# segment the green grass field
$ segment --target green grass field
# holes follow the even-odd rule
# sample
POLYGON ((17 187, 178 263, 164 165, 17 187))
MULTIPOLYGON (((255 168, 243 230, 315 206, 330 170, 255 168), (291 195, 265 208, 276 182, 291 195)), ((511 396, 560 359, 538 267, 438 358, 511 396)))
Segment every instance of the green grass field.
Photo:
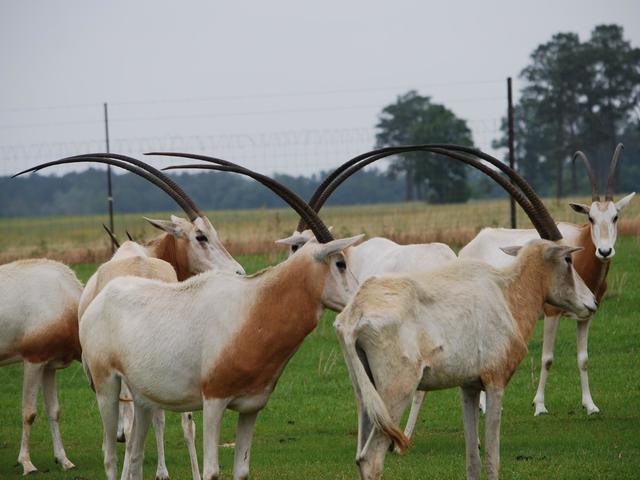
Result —
MULTIPOLYGON (((592 325, 590 343, 590 373, 593 398, 602 411, 598 416, 586 417, 580 403, 580 390, 575 353, 575 324, 569 320, 562 320, 558 336, 556 358, 547 387, 547 405, 551 415, 534 418, 531 403, 537 385, 542 337, 541 321, 530 344, 530 354, 523 362, 508 388, 505 397, 501 438, 502 477, 506 479, 615 479, 638 478, 640 467, 640 271, 637 255, 640 250, 638 237, 622 237, 619 241, 610 274, 612 295, 603 304, 592 325)), ((357 479, 354 461, 356 441, 355 401, 344 363, 331 327, 335 314, 326 313, 320 325, 306 340, 286 369, 268 405, 259 416, 252 449, 251 479, 357 479)), ((101 446, 102 427, 94 395, 88 386, 80 365, 76 364, 58 374, 59 397, 62 409, 61 428, 68 456, 78 467, 63 473, 54 462, 48 425, 41 404, 32 435, 32 460, 44 473, 38 477, 56 479, 104 479, 101 446)), ((458 391, 449 390, 428 394, 417 429, 414 448, 405 456, 387 455, 384 479, 461 478, 465 476, 463 426, 458 391)), ((16 463, 20 442, 21 423, 20 406, 22 366, 14 365, 0 370, 0 478, 19 478, 22 471, 16 463)), ((167 417, 166 448, 168 468, 174 480, 190 478, 188 454, 182 438, 178 413, 169 413, 167 417)), ((154 478, 156 457, 153 435, 149 435, 145 461, 145 478, 154 478)), ((272 255, 239 257, 248 271, 254 271, 277 259, 272 255)), ((227 412, 220 442, 233 442, 236 413, 227 412)), ((221 448, 222 479, 231 479, 233 450, 221 448)), ((91 265, 78 265, 76 271, 85 280, 95 267, 91 265)), ((201 439, 201 415, 196 413, 199 457, 202 466, 201 439)))

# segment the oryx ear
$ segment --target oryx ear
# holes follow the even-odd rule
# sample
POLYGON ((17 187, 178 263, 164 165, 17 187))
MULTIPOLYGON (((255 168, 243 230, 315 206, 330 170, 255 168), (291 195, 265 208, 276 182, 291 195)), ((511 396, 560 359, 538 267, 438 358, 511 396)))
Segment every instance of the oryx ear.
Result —
POLYGON ((584 204, 573 203, 569 203, 570 207, 576 212, 578 213, 587 214, 588 215, 590 211, 590 207, 584 204))
POLYGON ((558 258, 565 257, 583 249, 583 247, 578 247, 559 245, 551 246, 545 251, 544 256, 545 260, 550 260, 554 258, 558 258))
POLYGON ((276 240, 275 243, 285 245, 291 246, 296 245, 302 245, 311 239, 310 238, 296 231, 290 236, 285 238, 276 240))
POLYGON ((314 258, 319 261, 322 261, 329 256, 337 253, 342 251, 348 247, 356 243, 364 237, 364 233, 359 235, 347 238, 334 240, 324 244, 319 244, 319 248, 314 254, 314 258))
POLYGON ((618 212, 619 211, 620 211, 628 205, 633 197, 635 196, 635 192, 633 192, 624 197, 614 204, 618 212))
POLYGON ((142 217, 149 222, 152 226, 172 235, 179 237, 184 236, 185 232, 180 223, 173 221, 174 218, 179 221, 182 220, 178 217, 173 217, 172 215, 172 221, 150 219, 151 218, 142 217))
POLYGON ((504 252, 506 254, 512 256, 517 256, 518 252, 521 250, 522 246, 509 246, 505 247, 500 247, 500 250, 504 252))

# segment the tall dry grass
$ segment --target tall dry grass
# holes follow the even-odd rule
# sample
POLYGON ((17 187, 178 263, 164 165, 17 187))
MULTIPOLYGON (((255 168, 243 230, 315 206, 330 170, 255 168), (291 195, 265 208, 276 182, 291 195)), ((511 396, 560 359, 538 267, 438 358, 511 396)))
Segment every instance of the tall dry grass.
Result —
MULTIPOLYGON (((383 236, 402 243, 443 242, 457 248, 469 242, 483 227, 509 227, 509 202, 505 200, 490 201, 473 201, 463 204, 431 205, 420 203, 387 204, 324 208, 321 213, 323 220, 334 227, 336 237, 365 233, 368 237, 383 236)), ((110 243, 101 226, 107 220, 105 216, 88 216, 0 219, 0 264, 14 259, 46 256, 71 264, 101 262, 110 255, 110 243)), ((228 249, 233 255, 281 252, 283 247, 274 244, 275 239, 290 235, 297 223, 297 215, 289 209, 232 210, 207 212, 228 249)), ((158 232, 142 219, 142 214, 116 215, 116 233, 123 239, 125 228, 140 240, 152 238, 158 232)), ((547 200, 547 205, 555 219, 582 224, 586 219, 568 207, 570 201, 589 203, 588 197, 562 200, 547 200)), ((623 212, 618 228, 621 235, 640 235, 640 202, 636 200, 623 212)), ((532 227, 526 216, 518 207, 517 216, 518 226, 524 228, 532 227)), ((144 215, 153 218, 168 218, 169 212, 157 212, 144 215)))

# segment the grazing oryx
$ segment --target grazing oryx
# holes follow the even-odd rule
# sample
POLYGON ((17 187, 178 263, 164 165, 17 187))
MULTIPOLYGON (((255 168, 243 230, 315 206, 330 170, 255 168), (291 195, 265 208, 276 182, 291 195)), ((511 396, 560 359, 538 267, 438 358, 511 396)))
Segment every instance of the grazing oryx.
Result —
MULTIPOLYGON (((615 255, 615 245, 617 234, 617 222, 621 211, 629 204, 635 193, 628 194, 617 202, 613 201, 615 174, 618 160, 623 146, 619 144, 614 153, 610 164, 605 201, 601 201, 598 193, 597 182, 587 157, 581 152, 576 152, 575 156, 583 160, 589 177, 592 189, 592 205, 570 204, 574 211, 588 216, 589 223, 578 225, 559 222, 558 227, 563 236, 563 244, 583 248, 574 257, 575 269, 600 302, 607 289, 607 275, 612 257, 615 255)), ((535 230, 516 230, 488 228, 483 230, 466 246, 460 251, 459 258, 473 258, 485 261, 497 267, 507 266, 514 260, 497 248, 512 245, 522 245, 536 236, 535 230)), ((560 317, 565 312, 561 309, 546 305, 544 311, 544 335, 539 386, 533 400, 536 416, 548 413, 544 400, 545 386, 549 371, 553 362, 555 341, 560 317)), ((590 392, 587 368, 588 362, 588 334, 592 316, 582 321, 577 322, 577 361, 580 375, 582 395, 582 404, 588 415, 598 413, 599 409, 594 402, 590 392)))
POLYGON ((219 472, 217 449, 222 416, 227 407, 240 412, 235 448, 234 479, 248 478, 251 439, 257 414, 265 405, 282 371, 303 340, 316 326, 324 307, 342 309, 357 286, 348 268, 348 256, 340 253, 362 236, 334 241, 326 227, 310 208, 297 196, 272 180, 244 169, 236 169, 238 173, 248 174, 270 187, 308 221, 319 243, 311 242, 298 254, 277 266, 247 278, 222 272, 208 272, 178 284, 169 284, 147 279, 129 277, 113 279, 89 306, 80 325, 80 335, 85 369, 95 388, 104 427, 105 468, 109 480, 115 479, 117 470, 116 441, 118 398, 121 381, 126 381, 133 395, 135 411, 129 472, 123 472, 124 478, 142 478, 143 445, 150 421, 151 407, 181 411, 204 408, 204 462, 203 475, 206 480, 218 478, 219 472))
MULTIPOLYGON (((88 154, 39 165, 26 171, 33 171, 60 164, 92 161, 111 164, 122 167, 149 180, 155 176, 154 183, 173 198, 188 216, 189 221, 171 215, 171 221, 147 219, 151 224, 165 232, 145 245, 130 241, 124 242, 120 247, 113 233, 107 227, 103 226, 118 249, 110 260, 102 265, 88 281, 80 299, 78 314, 80 322, 88 306, 103 288, 113 279, 122 276, 135 276, 169 282, 177 282, 204 271, 217 270, 241 274, 245 273, 243 269, 224 248, 212 224, 186 193, 165 174, 141 161, 120 155, 88 154)), ((156 479, 164 480, 169 478, 164 452, 164 428, 165 420, 163 410, 156 410, 152 416, 158 453, 156 479)), ((123 381, 120 396, 120 410, 118 426, 118 439, 123 442, 130 434, 133 421, 133 411, 131 394, 123 381)), ((200 476, 195 445, 195 427, 190 411, 182 414, 183 432, 190 456, 193 478, 199 480, 200 476)))
POLYGON ((68 367, 72 360, 80 360, 81 350, 78 338, 77 310, 82 288, 74 273, 63 264, 44 259, 18 261, 0 266, 0 290, 3 299, 0 305, 0 367, 23 361, 24 369, 22 417, 23 426, 21 446, 18 461, 22 465, 24 475, 37 471, 30 458, 29 443, 31 428, 36 416, 38 390, 42 387, 45 407, 50 425, 55 460, 66 470, 75 466, 67 457, 62 442, 58 421, 60 411, 55 384, 55 369, 68 367))
MULTIPOLYGON (((367 279, 349 304, 337 318, 334 325, 353 384, 358 406, 359 420, 356 462, 362 479, 371 480, 381 478, 385 455, 392 440, 402 450, 411 442, 396 425, 415 390, 434 390, 460 386, 462 391, 466 450, 467 478, 480 479, 480 460, 477 439, 479 392, 485 388, 488 398, 485 445, 488 479, 499 477, 499 445, 500 421, 504 389, 521 361, 527 355, 527 344, 543 305, 547 303, 570 311, 582 319, 596 310, 596 299, 572 266, 571 253, 580 249, 557 244, 562 237, 551 217, 532 191, 522 190, 528 200, 516 197, 531 219, 543 240, 534 240, 524 246, 506 249, 511 254, 517 254, 517 260, 509 267, 498 269, 477 260, 456 260, 437 270, 425 273, 384 275, 367 279)), ((510 172, 511 179, 523 180, 510 172)))

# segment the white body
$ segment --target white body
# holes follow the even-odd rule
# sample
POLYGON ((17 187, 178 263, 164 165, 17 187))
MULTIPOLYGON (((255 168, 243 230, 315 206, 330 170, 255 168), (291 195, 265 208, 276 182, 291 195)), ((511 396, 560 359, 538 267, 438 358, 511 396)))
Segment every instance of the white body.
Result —
POLYGON ((66 470, 75 466, 68 460, 63 446, 58 424, 59 408, 55 384, 55 370, 69 365, 72 360, 80 358, 80 346, 78 340, 77 309, 82 287, 73 272, 63 264, 45 259, 19 261, 0 266, 0 290, 2 297, 0 304, 0 366, 20 362, 24 363, 23 398, 22 414, 23 428, 21 447, 18 460, 22 467, 25 475, 37 470, 30 459, 29 442, 31 427, 35 419, 38 390, 42 386, 45 406, 52 433, 54 455, 58 463, 66 470))
POLYGON ((584 317, 595 308, 595 298, 566 261, 571 249, 540 240, 524 247, 511 267, 496 269, 482 262, 459 260, 431 272, 417 274, 374 277, 365 282, 334 324, 354 387, 358 403, 359 419, 357 457, 361 478, 371 480, 381 478, 385 453, 392 438, 401 449, 408 445, 408 440, 396 426, 415 389, 426 391, 460 386, 463 391, 464 418, 468 478, 480 478, 480 464, 477 442, 478 402, 480 389, 485 388, 489 396, 485 445, 488 478, 497 478, 499 469, 499 429, 502 397, 505 385, 528 350, 526 344, 544 302, 551 301, 584 317))
POLYGON ((123 277, 111 281, 89 306, 83 317, 80 328, 80 341, 83 347, 83 363, 95 386, 104 427, 105 468, 109 480, 115 479, 117 462, 115 448, 118 397, 122 380, 126 381, 133 395, 135 414, 131 439, 129 478, 141 478, 144 441, 153 407, 181 411, 204 408, 204 479, 218 478, 217 445, 221 419, 226 407, 240 411, 233 478, 246 478, 248 474, 251 437, 257 413, 266 403, 282 370, 307 334, 315 327, 324 306, 341 310, 355 290, 356 284, 340 252, 361 237, 320 244, 311 242, 297 255, 274 268, 251 277, 243 277, 222 272, 208 272, 175 285, 141 278, 123 277))
POLYGON ((350 248, 351 268, 359 283, 372 276, 388 273, 408 273, 426 271, 439 267, 456 258, 455 253, 447 245, 440 243, 419 244, 401 245, 385 238, 375 237, 350 248))

